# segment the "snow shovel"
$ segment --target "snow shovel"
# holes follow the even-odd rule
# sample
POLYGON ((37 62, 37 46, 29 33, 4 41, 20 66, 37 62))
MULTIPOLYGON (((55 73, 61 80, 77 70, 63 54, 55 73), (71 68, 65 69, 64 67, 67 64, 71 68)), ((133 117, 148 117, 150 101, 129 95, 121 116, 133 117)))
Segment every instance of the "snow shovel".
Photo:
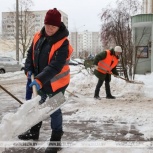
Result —
MULTIPOLYGON (((34 100, 34 102, 27 104, 26 113, 25 111, 24 117, 25 123, 27 120, 28 125, 23 126, 27 129, 31 128, 33 126, 41 121, 45 120, 47 118, 52 114, 66 103, 66 100, 62 92, 57 93, 57 94, 50 98, 46 100, 43 104, 39 104, 40 96, 39 97, 36 89, 36 86, 32 86, 33 90, 33 97, 35 97, 31 100, 29 101, 33 101, 33 99, 37 99, 38 100, 34 100), (37 116, 33 122, 29 123, 29 120, 35 116, 37 116), (34 103, 36 104, 31 104, 34 103)), ((32 82, 34 79, 34 75, 31 76, 32 82)), ((22 107, 24 107, 23 104, 22 107)), ((23 110, 24 112, 24 109, 23 110)))
POLYGON ((27 101, 23 104, 19 108, 16 113, 7 113, 2 119, 0 126, 0 132, 1 138, 0 136, 0 141, 6 141, 10 140, 20 134, 26 131, 41 121, 45 120, 45 119, 49 118, 49 116, 65 104, 66 104, 67 101, 66 101, 64 96, 61 92, 59 93, 47 100, 42 104, 41 105, 39 104, 40 96, 38 96, 32 99, 27 101), (11 129, 9 129, 9 132, 5 132, 8 127, 11 127, 11 129))
POLYGON ((119 78, 126 81, 126 82, 136 84, 145 84, 142 82, 135 81, 129 80, 128 80, 120 76, 114 75, 116 74, 110 74, 113 75, 115 77, 119 78))
MULTIPOLYGON (((41 105, 39 104, 40 98, 40 96, 37 96, 27 101, 23 104, 21 106, 17 111, 16 113, 7 113, 2 119, 2 121, 0 127, 0 136, 1 134, 0 141, 8 140, 7 141, 20 134, 26 131, 41 121, 45 120, 47 118, 57 110, 67 103, 66 102, 64 95, 63 96, 62 92, 60 92, 48 99, 43 103, 41 105), (11 127, 11 128, 10 132, 5 132, 7 128, 7 127, 11 127), (6 133, 5 135, 3 134, 6 133)), ((34 89, 34 93, 36 90, 37 89, 34 89)), ((35 92, 34 94, 36 94, 35 92)))

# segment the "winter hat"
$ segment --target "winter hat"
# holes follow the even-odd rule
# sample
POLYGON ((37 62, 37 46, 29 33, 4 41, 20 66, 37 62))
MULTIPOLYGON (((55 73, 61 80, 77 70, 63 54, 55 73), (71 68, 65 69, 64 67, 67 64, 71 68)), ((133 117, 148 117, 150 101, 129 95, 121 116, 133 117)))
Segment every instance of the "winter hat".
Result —
POLYGON ((48 10, 45 17, 44 22, 44 24, 52 25, 55 26, 60 27, 61 23, 61 14, 55 7, 54 9, 48 10))
POLYGON ((116 46, 114 49, 115 52, 122 52, 122 48, 120 46, 116 46))

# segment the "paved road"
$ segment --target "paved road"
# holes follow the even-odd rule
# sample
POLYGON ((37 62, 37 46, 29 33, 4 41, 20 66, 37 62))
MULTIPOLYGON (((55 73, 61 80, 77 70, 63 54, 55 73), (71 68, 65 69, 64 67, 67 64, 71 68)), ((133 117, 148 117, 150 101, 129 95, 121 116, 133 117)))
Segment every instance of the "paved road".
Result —
MULTIPOLYGON (((64 124, 64 134, 62 140, 65 141, 81 141, 86 140, 90 135, 91 140, 100 140, 100 139, 104 140, 125 141, 153 141, 152 139, 145 140, 142 133, 136 128, 141 125, 137 125, 134 123, 130 124, 125 122, 115 122, 112 120, 105 122, 102 120, 97 122, 96 120, 85 120, 83 117, 82 120, 67 120, 65 119, 63 120, 64 124), (130 137, 127 136, 130 135, 130 137)), ((0 90, 0 100, 1 104, 0 111, 0 119, 8 112, 16 112, 17 108, 21 105, 17 102, 11 97, 6 93, 4 91, 0 90)), ((24 100, 25 92, 25 84, 26 82, 23 78, 22 81, 12 80, 14 81, 0 81, 0 83, 4 86, 12 93, 20 99, 21 101, 24 100)), ((43 147, 40 151, 34 147, 35 148, 28 147, 30 148, 5 148, 5 149, 4 153, 35 153, 35 152, 39 153, 44 152, 44 148, 43 147)), ((48 119, 43 122, 43 125, 40 132, 40 140, 38 141, 46 141, 50 136, 51 131, 50 128, 50 120, 48 119)), ((63 113, 64 116, 70 116, 80 110, 76 109, 72 111, 68 110, 64 110, 63 113)), ((13 139, 18 141, 17 137, 13 139)), ((70 102, 74 103, 72 102, 76 103, 78 102, 72 101, 70 102)))

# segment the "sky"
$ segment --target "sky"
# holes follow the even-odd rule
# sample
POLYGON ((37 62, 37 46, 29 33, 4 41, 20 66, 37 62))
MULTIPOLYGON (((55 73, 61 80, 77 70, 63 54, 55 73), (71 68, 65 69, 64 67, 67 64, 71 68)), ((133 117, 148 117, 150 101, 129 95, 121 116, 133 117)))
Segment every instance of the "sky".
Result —
MULTIPOLYGON (((145 140, 153 139, 153 83, 153 73, 145 75, 136 75, 135 82, 141 83, 143 84, 137 84, 129 83, 121 79, 112 76, 112 80, 110 84, 112 95, 116 96, 116 99, 111 100, 105 98, 105 93, 104 84, 101 88, 100 94, 101 100, 97 100, 93 98, 95 87, 98 80, 90 71, 85 69, 83 65, 76 66, 70 66, 71 80, 66 92, 65 95, 67 102, 62 108, 63 116, 64 134, 62 139, 63 143, 63 148, 59 153, 94 153, 92 152, 101 153, 141 153, 152 153, 151 146, 151 142, 145 140), (115 138, 119 138, 122 136, 123 141, 107 140, 103 139, 109 135, 113 136, 115 132, 116 134, 115 138), (134 139, 135 141, 130 141, 134 139), (141 139, 141 142, 138 141, 141 139), (136 137, 140 138, 136 139, 136 137)), ((18 132, 23 132, 25 125, 25 119, 31 124, 38 118, 38 114, 32 117, 26 114, 28 110, 34 107, 35 111, 37 113, 39 96, 29 101, 24 101, 26 78, 23 72, 19 71, 18 72, 2 74, 0 76, 0 83, 24 103, 22 107, 4 91, 0 90, 0 100, 1 104, 0 111, 0 139, 1 145, 6 142, 10 143, 15 142, 20 143, 17 137, 18 132)), ((46 140, 49 140, 50 133, 49 118, 43 122, 40 134, 40 139, 38 143, 40 143, 40 148, 43 146, 47 146, 46 140)), ((22 149, 23 148, 14 148, 9 149, 22 149)), ((16 150, 11 152, 17 152, 16 150)))
MULTIPOLYGON (((60 9, 61 10, 67 14, 69 19, 69 30, 72 31, 82 31, 86 30, 91 31, 100 31, 101 24, 100 17, 101 10, 107 6, 110 5, 111 7, 115 5, 114 4, 116 0, 105 0, 107 1, 101 0, 33 0, 34 4, 31 9, 34 10, 48 10, 54 8, 60 9)), ((2 12, 6 12, 14 9, 16 0, 5 0, 5 4, 3 0, 0 0, 1 3, 0 8, 0 13, 2 12)))

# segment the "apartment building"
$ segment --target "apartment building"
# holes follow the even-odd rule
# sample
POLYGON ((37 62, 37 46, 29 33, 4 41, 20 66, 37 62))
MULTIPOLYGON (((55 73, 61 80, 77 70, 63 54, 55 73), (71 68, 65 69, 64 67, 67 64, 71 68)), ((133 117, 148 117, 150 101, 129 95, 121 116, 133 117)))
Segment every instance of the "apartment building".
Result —
MULTIPOLYGON (((27 30, 23 32, 26 32, 26 35, 31 36, 36 32, 40 30, 43 27, 44 23, 45 13, 46 15, 47 10, 41 10, 43 11, 38 11, 20 12, 19 15, 19 24, 21 25, 22 22, 26 21, 24 20, 28 21, 25 26, 22 25, 23 26, 19 26, 19 30, 22 31, 23 31, 23 27, 26 27, 27 30)), ((6 39, 15 39, 16 33, 16 13, 14 12, 2 12, 2 37, 6 39)), ((61 18, 64 23, 68 29, 68 15, 62 11, 60 10, 59 10, 62 16, 61 18)))
POLYGON ((143 12, 141 13, 148 14, 153 13, 153 0, 143 0, 143 6, 142 4, 143 8, 143 12))
POLYGON ((89 55, 90 54, 94 55, 101 51, 102 51, 102 44, 100 40, 100 33, 98 32, 90 32, 87 30, 86 30, 82 32, 71 32, 69 37, 71 45, 72 45, 74 49, 73 56, 76 57, 85 57, 89 55))

